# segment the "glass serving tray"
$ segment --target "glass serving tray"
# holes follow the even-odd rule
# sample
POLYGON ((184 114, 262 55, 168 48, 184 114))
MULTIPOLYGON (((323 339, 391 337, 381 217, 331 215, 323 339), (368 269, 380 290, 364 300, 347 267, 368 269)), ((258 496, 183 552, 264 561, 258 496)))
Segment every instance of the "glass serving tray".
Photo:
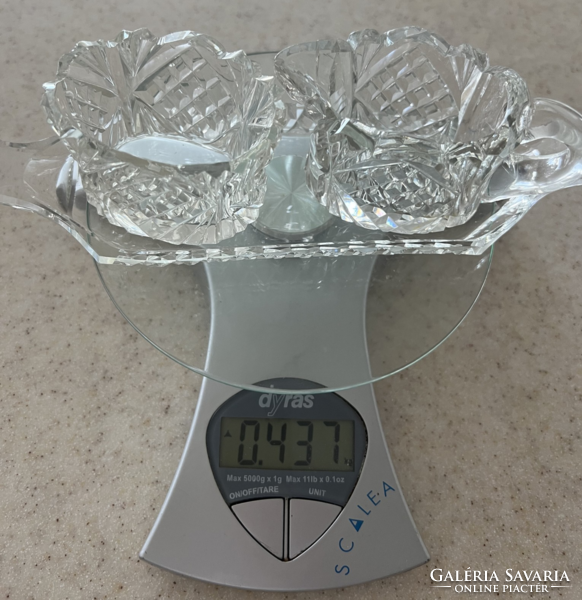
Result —
MULTIPOLYGON (((539 201, 547 193, 529 193, 482 204, 467 223, 441 232, 421 235, 401 235, 366 229, 332 216, 326 226, 315 231, 310 235, 296 236, 292 239, 279 239, 258 230, 254 225, 217 244, 176 245, 129 233, 124 229, 111 224, 88 202, 82 186, 78 166, 57 136, 28 144, 4 143, 0 148, 2 163, 0 186, 0 203, 39 214, 54 221, 66 229, 91 255, 99 264, 146 264, 150 265, 193 264, 203 261, 221 261, 246 259, 357 256, 412 254, 454 254, 481 255, 539 201)), ((288 154, 285 143, 307 155, 308 137, 284 136, 275 154, 288 154)), ((272 73, 274 53, 258 53, 251 57, 262 66, 264 74, 272 73)), ((303 182, 289 181, 289 185, 295 188, 303 182)))
POLYGON ((192 264, 204 261, 266 258, 387 255, 400 254, 458 254, 481 255, 522 217, 542 196, 527 196, 481 205, 472 219, 466 224, 438 233, 415 236, 390 234, 365 229, 332 216, 332 224, 311 239, 281 241, 260 232, 253 226, 220 243, 196 246, 178 246, 132 234, 111 224, 90 205, 81 186, 77 167, 57 137, 25 147, 21 153, 8 152, 4 161, 4 184, 12 172, 24 171, 24 181, 0 186, 0 203, 39 214, 54 221, 65 229, 101 264, 143 264, 164 265, 173 263, 192 264), (34 158, 27 157, 28 151, 39 148, 34 158))

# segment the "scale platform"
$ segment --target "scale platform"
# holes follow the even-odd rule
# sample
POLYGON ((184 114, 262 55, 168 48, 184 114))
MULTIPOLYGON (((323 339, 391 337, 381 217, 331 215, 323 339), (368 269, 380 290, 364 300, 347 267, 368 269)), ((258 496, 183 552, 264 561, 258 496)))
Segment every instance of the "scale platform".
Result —
POLYGON ((483 287, 491 262, 491 253, 485 256, 423 256, 357 257, 268 260, 166 266, 162 268, 97 265, 99 274, 113 302, 132 326, 157 348, 187 368, 205 376, 188 440, 178 470, 157 520, 140 554, 144 560, 173 572, 211 582, 248 589, 278 591, 325 589, 352 585, 402 572, 425 563, 430 558, 403 497, 385 442, 372 383, 410 366, 443 342, 468 314, 483 287))

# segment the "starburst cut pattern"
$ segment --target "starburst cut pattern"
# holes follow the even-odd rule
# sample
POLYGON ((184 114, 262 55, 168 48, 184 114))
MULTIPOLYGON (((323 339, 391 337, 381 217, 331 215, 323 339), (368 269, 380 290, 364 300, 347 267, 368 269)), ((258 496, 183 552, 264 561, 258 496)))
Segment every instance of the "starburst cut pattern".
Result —
POLYGON ((329 40, 292 46, 279 53, 275 59, 276 70, 290 97, 304 106, 307 114, 319 116, 306 166, 308 183, 318 199, 333 214, 368 229, 405 234, 424 234, 463 224, 471 218, 486 195, 490 178, 524 138, 531 120, 532 107, 526 85, 514 71, 499 67, 490 67, 486 55, 466 45, 452 47, 437 36, 421 29, 409 27, 381 34, 373 30, 356 31, 347 41, 329 40))
POLYGON ((131 32, 124 31, 113 41, 81 42, 60 61, 56 82, 45 84, 43 104, 49 122, 79 164, 83 184, 90 202, 112 223, 132 233, 176 244, 217 243, 243 230, 256 219, 266 191, 265 168, 282 133, 284 110, 273 77, 263 77, 259 68, 241 51, 228 53, 214 39, 192 32, 181 32, 158 38, 143 29, 131 32))

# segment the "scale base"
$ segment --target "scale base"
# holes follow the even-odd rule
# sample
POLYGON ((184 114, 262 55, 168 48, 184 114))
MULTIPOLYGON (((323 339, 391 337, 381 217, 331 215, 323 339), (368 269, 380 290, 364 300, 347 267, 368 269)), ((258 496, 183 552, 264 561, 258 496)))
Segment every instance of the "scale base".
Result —
MULTIPOLYGON (((357 483, 338 517, 316 542, 292 560, 279 560, 252 537, 235 516, 221 494, 211 467, 206 442, 209 423, 215 412, 238 391, 222 383, 205 378, 185 451, 163 508, 141 554, 142 559, 174 572, 219 584, 255 590, 294 591, 344 587, 392 575, 424 564, 429 557, 402 495, 386 445, 371 384, 344 390, 338 394, 358 412, 367 430, 367 449, 357 483)), ((250 261, 246 263, 212 263, 207 265, 212 321, 206 369, 211 372, 221 366, 231 380, 242 381, 248 389, 275 377, 296 378, 320 384, 337 379, 338 370, 364 381, 370 374, 365 331, 365 315, 367 292, 375 258, 345 257, 339 260, 250 261), (273 349, 272 356, 258 361, 254 347, 273 349)), ((312 390, 316 408, 326 403, 320 385, 312 390)))
POLYGON ((339 516, 322 537, 298 557, 286 562, 279 560, 255 541, 237 519, 223 499, 215 481, 206 451, 206 427, 212 415, 234 392, 233 388, 205 378, 188 441, 178 470, 160 514, 140 554, 145 561, 176 573, 209 582, 246 589, 272 591, 301 591, 343 587, 389 576, 420 566, 429 560, 429 556, 415 526, 402 494, 385 442, 378 415, 372 385, 347 390, 341 394, 360 414, 367 424, 368 448, 362 471, 353 493, 339 516))

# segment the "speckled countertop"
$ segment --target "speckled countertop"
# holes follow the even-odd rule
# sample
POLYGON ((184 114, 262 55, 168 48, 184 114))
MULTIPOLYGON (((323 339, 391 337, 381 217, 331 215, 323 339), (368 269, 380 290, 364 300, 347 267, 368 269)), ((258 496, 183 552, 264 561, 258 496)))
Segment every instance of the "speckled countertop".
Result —
MULTIPOLYGON (((136 557, 162 504, 179 459, 194 410, 200 379, 155 351, 127 325, 106 296, 90 258, 63 230, 37 217, 0 206, 0 599, 22 600, 248 598, 274 596, 223 588, 180 577, 143 563, 136 557)), ((437 351, 409 370, 375 385, 387 439, 407 501, 433 559, 428 565, 389 579, 342 590, 300 595, 306 597, 424 599, 453 598, 453 590, 430 588, 429 569, 517 569, 566 570, 573 586, 533 597, 582 598, 582 331, 581 191, 575 188, 548 197, 497 245, 492 272, 482 297, 461 329, 437 351)), ((297 41, 345 34, 368 25, 383 30, 412 23, 435 30, 452 43, 468 42, 489 52, 493 64, 512 66, 527 80, 534 95, 550 96, 582 110, 582 4, 578 1, 360 1, 230 2, 199 0, 193 2, 26 0, 0 4, 0 139, 37 139, 49 132, 39 108, 40 85, 54 75, 57 59, 79 39, 110 38, 121 30, 147 26, 158 34, 189 28, 212 34, 232 49, 276 49, 297 41)))

